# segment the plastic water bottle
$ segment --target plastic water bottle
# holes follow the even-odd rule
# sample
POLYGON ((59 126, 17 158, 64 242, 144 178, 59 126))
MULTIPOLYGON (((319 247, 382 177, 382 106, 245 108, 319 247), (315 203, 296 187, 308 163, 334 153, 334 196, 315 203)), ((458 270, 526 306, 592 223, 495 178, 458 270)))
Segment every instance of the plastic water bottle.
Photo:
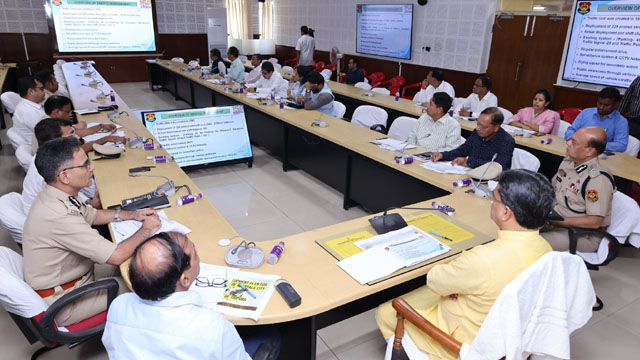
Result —
POLYGON ((196 201, 202 198, 202 193, 199 193, 195 194, 191 194, 179 197, 176 200, 176 204, 179 206, 185 205, 196 201))
POLYGON ((279 109, 282 110, 284 109, 284 101, 281 99, 280 98, 279 105, 279 109))
POLYGON ((398 102, 400 97, 400 93, 399 90, 398 90, 395 95, 395 101, 398 102))
POLYGON ((114 91, 112 89, 109 94, 111 105, 115 105, 116 104, 116 100, 114 91))
POLYGON ((431 203, 432 207, 436 208, 441 212, 450 216, 451 216, 455 215, 455 209, 443 203, 439 203, 435 201, 434 201, 431 203))
POLYGON ((170 162, 174 160, 174 157, 172 156, 169 157, 162 155, 158 156, 149 156, 148 155, 147 160, 153 160, 154 164, 159 163, 165 163, 170 162))
POLYGON ((267 263, 272 264, 272 265, 277 263, 280 257, 284 250, 285 243, 281 240, 278 244, 273 247, 270 253, 267 258, 267 263))
POLYGON ((272 101, 275 101, 275 89, 271 89, 271 94, 270 96, 272 101))
POLYGON ((144 144, 143 150, 154 150, 162 148, 162 145, 160 144, 144 144))
POLYGON ((471 178, 466 178, 468 179, 463 179, 453 182, 453 186, 456 187, 464 187, 468 186, 472 184, 472 182, 471 178))
POLYGON ((552 138, 546 138, 548 139, 544 139, 540 141, 542 145, 543 144, 550 144, 552 142, 552 138))

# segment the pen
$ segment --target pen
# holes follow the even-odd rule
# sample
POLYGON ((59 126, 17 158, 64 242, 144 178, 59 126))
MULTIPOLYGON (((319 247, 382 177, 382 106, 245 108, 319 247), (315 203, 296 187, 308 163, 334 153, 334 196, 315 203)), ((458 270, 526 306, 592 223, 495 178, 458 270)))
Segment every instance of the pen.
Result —
POLYGON ((453 242, 454 240, 450 238, 443 235, 442 235, 430 230, 429 233, 430 233, 439 237, 447 240, 453 242))
POLYGON ((415 238, 410 240, 398 243, 388 245, 386 248, 387 251, 390 247, 392 247, 402 245, 413 242, 414 241, 418 240, 418 238, 415 238))
POLYGON ((256 296, 248 289, 245 286, 242 282, 239 281, 237 282, 240 287, 241 288, 249 295, 254 299, 256 299, 256 296))

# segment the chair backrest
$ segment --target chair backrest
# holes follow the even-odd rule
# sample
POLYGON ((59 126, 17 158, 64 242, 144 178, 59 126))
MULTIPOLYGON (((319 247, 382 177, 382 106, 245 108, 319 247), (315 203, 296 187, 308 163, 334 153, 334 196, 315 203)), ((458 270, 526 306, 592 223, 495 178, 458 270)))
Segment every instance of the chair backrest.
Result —
POLYGON ((326 64, 325 62, 321 61, 317 61, 313 66, 315 71, 319 72, 323 70, 326 64))
POLYGON ((23 257, 7 247, 0 247, 0 302, 7 311, 25 318, 31 318, 45 311, 48 307, 42 298, 36 294, 34 290, 24 281, 23 270, 23 257))
POLYGON ((386 129, 388 116, 387 112, 383 109, 375 106, 367 105, 360 105, 354 112, 352 116, 351 122, 354 124, 369 128, 374 125, 383 125, 386 129))
POLYGON ((564 138, 567 129, 572 125, 566 121, 562 120, 561 119, 558 127, 557 136, 563 138, 564 138))
POLYGON ((0 222, 2 225, 9 233, 16 243, 22 244, 22 238, 24 223, 26 220, 21 194, 15 192, 11 192, 1 196, 0 199, 0 222))
POLYGON ((609 233, 617 238, 621 244, 625 242, 628 236, 632 234, 640 234, 640 222, 637 220, 640 219, 640 208, 637 202, 627 195, 617 190, 614 194, 612 201, 611 218, 611 223, 607 229, 609 233))
POLYGON ((12 127, 8 129, 6 134, 8 138, 14 149, 15 150, 16 150, 22 145, 24 145, 28 143, 14 127, 12 127))
POLYGON ((292 73, 294 69, 292 68, 294 67, 288 66, 284 66, 283 65, 282 70, 286 72, 292 73))
POLYGON ((278 64, 274 64, 274 68, 277 69, 281 69, 282 67, 282 65, 278 64))
POLYGON ((328 69, 325 69, 320 72, 320 73, 323 77, 326 80, 324 81, 328 81, 330 80, 332 75, 332 71, 328 69))
POLYGON ((466 138, 462 136, 461 135, 459 139, 459 143, 458 147, 459 146, 465 143, 466 142, 466 138))
POLYGON ((514 148, 512 159, 511 169, 524 169, 532 171, 537 172, 541 164, 539 160, 536 156, 525 150, 518 148, 514 148))
POLYGON ((638 157, 638 154, 640 150, 640 140, 639 140, 633 136, 629 136, 628 145, 624 153, 625 153, 633 157, 638 157))
POLYGON ((375 72, 365 78, 369 79, 372 86, 377 86, 377 85, 385 80, 385 77, 384 73, 380 72, 375 72))
POLYGON ((346 107, 343 103, 334 100, 334 110, 337 118, 343 118, 346 111, 346 107))
POLYGON ((413 93, 409 95, 405 94, 407 93, 407 90, 412 89, 418 88, 418 92, 420 88, 422 83, 420 82, 418 83, 416 83, 405 86, 402 91, 401 97, 410 100, 412 100, 415 93, 411 92, 413 93))
POLYGON ((373 92, 379 93, 385 95, 390 95, 390 90, 385 88, 374 88, 370 90, 373 92))
POLYGON ((462 97, 456 97, 455 99, 454 97, 452 104, 452 108, 456 108, 463 103, 466 99, 462 97))
POLYGON ((248 59, 249 58, 245 55, 240 55, 239 58, 242 62, 246 62, 248 59))
POLYGON ((484 320, 478 333, 470 346, 465 344, 460 354, 460 359, 481 358, 499 359, 504 356, 508 359, 521 359, 524 353, 544 354, 566 359, 570 359, 570 334, 585 324, 592 315, 592 308, 596 298, 591 280, 585 265, 580 257, 563 252, 548 252, 521 273, 504 288, 484 320))
POLYGON ((174 62, 179 62, 184 63, 184 59, 180 57, 175 57, 170 60, 174 62))
POLYGON ((10 91, 8 91, 1 94, 0 97, 3 105, 7 111, 11 114, 13 114, 17 105, 21 102, 22 98, 18 95, 20 94, 10 91))
POLYGON ((34 158, 33 146, 28 144, 24 144, 19 146, 15 151, 15 155, 20 165, 26 172, 28 169, 32 159, 34 158))
POLYGON ((336 72, 337 70, 337 65, 335 64, 328 64, 324 67, 323 71, 325 69, 331 70, 332 72, 336 72))
POLYGON ((411 131, 415 126, 418 120, 414 118, 405 116, 400 116, 395 119, 391 124, 388 132, 388 136, 399 140, 406 141, 408 136, 411 131))
POLYGON ((502 113, 504 117, 504 123, 506 123, 508 119, 510 119, 513 115, 514 114, 510 111, 504 108, 500 107, 497 108, 502 112, 502 113))
POLYGON ((570 124, 572 124, 576 117, 581 113, 582 109, 578 108, 566 108, 558 110, 559 115, 560 113, 561 120, 563 120, 569 123, 570 124))
POLYGON ((366 90, 371 90, 371 85, 365 82, 359 82, 354 85, 354 86, 358 88, 360 88, 366 90))
POLYGON ((276 64, 278 64, 278 59, 273 57, 271 58, 269 58, 268 61, 275 65, 276 64))

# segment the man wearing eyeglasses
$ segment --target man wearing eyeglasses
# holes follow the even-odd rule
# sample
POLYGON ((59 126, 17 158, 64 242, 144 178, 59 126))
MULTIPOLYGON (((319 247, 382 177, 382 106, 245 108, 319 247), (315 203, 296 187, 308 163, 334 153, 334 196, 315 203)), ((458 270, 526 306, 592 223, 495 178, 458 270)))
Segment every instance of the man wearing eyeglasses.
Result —
POLYGON ((277 349, 280 342, 277 332, 269 331, 267 336, 255 336, 242 339, 234 327, 222 314, 205 306, 199 293, 189 290, 194 281, 203 286, 225 286, 225 279, 198 278, 200 271, 200 261, 196 247, 185 235, 173 232, 167 233, 162 232, 153 236, 137 247, 133 254, 129 269, 129 277, 134 292, 117 297, 110 306, 102 340, 110 358, 117 359, 172 359, 249 360, 255 353, 260 342, 267 342, 277 349))
POLYGON ((478 117, 483 110, 490 107, 498 107, 498 98, 491 92, 492 84, 492 79, 485 75, 484 75, 477 78, 474 83, 472 92, 464 101, 464 102, 456 107, 455 113, 465 117, 478 117))
POLYGON ((287 95, 288 82, 284 80, 281 74, 275 70, 273 64, 267 60, 261 66, 261 72, 262 76, 256 83, 247 85, 249 92, 255 92, 269 95, 273 93, 275 97, 286 97, 287 95))
POLYGON ((21 77, 18 82, 19 95, 23 98, 17 105, 13 115, 13 126, 23 140, 23 144, 32 145, 33 131, 35 126, 45 115, 42 103, 45 95, 43 83, 31 77, 21 77))
MULTIPOLYGON (((155 211, 149 209, 138 211, 97 210, 77 200, 80 189, 91 185, 93 168, 78 139, 67 137, 48 141, 39 148, 35 160, 36 168, 47 184, 35 200, 25 222, 23 238, 24 270, 24 279, 49 305, 68 292, 100 279, 113 277, 120 283, 119 293, 128 289, 118 274, 118 266, 130 257, 136 247, 160 228, 161 223, 155 211), (140 229, 129 238, 117 244, 101 236, 91 225, 103 225, 120 220, 136 220, 142 222, 140 229)), ((59 312, 55 320, 60 327, 73 324, 106 310, 106 292, 87 295, 77 300, 59 312)))

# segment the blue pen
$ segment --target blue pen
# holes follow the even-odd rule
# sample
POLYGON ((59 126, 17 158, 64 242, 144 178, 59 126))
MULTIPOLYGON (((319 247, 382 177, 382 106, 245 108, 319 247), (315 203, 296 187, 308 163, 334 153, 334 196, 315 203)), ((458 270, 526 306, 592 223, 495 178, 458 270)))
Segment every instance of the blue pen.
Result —
POLYGON ((449 241, 453 242, 454 240, 450 238, 443 235, 442 235, 430 230, 429 233, 430 233, 437 236, 441 238, 443 238, 449 241))
POLYGON ((242 289, 249 295, 253 298, 256 299, 256 296, 248 289, 245 286, 242 282, 239 281, 237 282, 241 289, 242 289))

